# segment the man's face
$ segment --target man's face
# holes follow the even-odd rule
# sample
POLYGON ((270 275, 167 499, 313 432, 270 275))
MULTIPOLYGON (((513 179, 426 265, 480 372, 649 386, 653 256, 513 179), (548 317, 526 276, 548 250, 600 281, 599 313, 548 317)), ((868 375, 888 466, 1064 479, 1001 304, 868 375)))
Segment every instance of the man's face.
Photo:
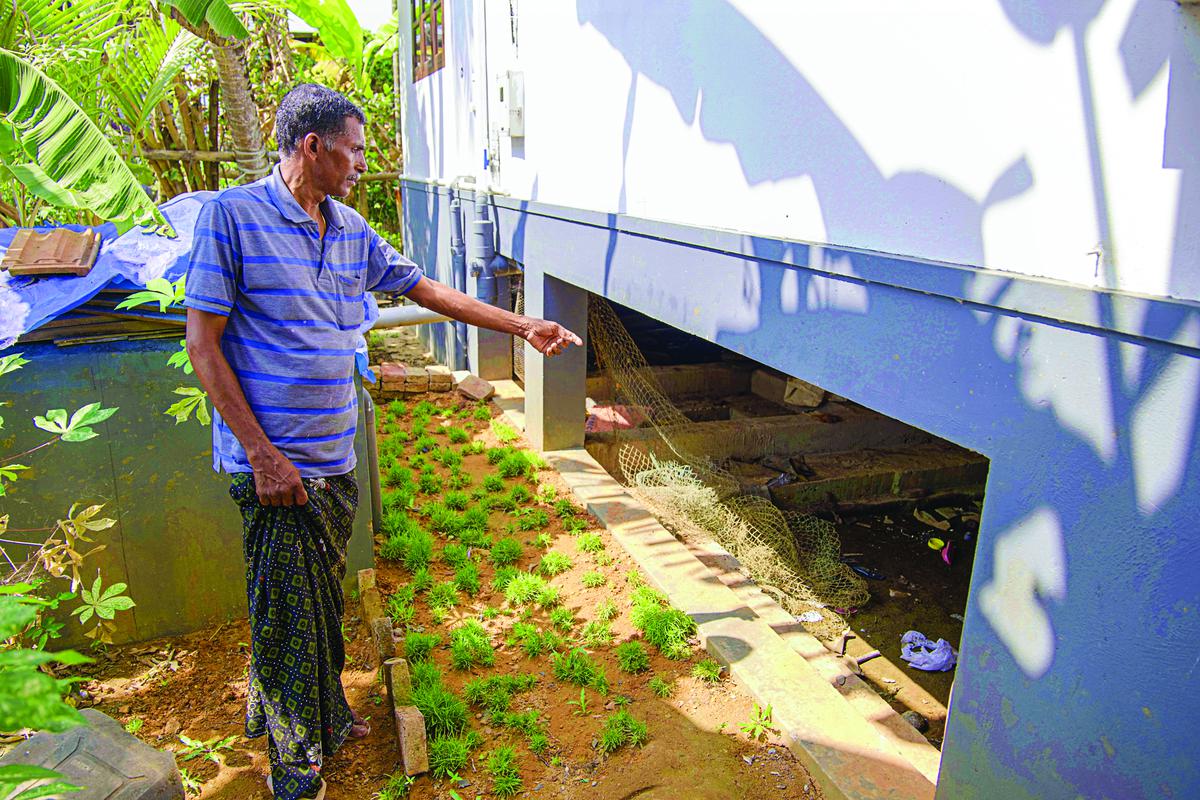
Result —
POLYGON ((326 149, 323 142, 319 145, 320 157, 316 159, 315 171, 319 186, 330 195, 338 197, 345 197, 356 184, 359 178, 367 169, 365 158, 365 134, 363 124, 353 117, 346 117, 343 132, 335 137, 330 148, 326 149))

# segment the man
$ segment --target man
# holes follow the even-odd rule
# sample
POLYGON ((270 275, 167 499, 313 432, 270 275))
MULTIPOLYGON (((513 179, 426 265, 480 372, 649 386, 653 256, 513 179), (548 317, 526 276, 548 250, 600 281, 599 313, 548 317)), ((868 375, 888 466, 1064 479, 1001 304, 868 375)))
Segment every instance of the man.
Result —
POLYGON ((370 730, 347 703, 339 676, 344 666, 341 626, 346 547, 357 502, 353 443, 356 432, 355 351, 364 317, 364 292, 376 290, 401 292, 423 306, 464 322, 523 337, 544 355, 553 356, 581 339, 556 323, 519 316, 482 303, 429 278, 376 234, 359 214, 331 198, 346 195, 366 170, 363 112, 335 91, 311 84, 296 87, 281 101, 275 121, 282 162, 266 179, 222 191, 204 205, 198 217, 186 284, 187 352, 213 406, 213 468, 232 474, 231 495, 242 510, 252 644, 246 736, 268 736, 273 796, 287 800, 324 797, 321 764, 349 737, 364 737, 370 730))

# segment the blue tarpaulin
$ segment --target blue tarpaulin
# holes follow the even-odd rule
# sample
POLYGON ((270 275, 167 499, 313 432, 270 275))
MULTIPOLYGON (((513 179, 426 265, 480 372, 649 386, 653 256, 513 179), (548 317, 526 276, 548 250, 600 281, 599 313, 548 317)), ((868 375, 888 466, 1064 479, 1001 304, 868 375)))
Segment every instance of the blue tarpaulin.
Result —
MULTIPOLYGON (((135 227, 119 237, 113 224, 107 223, 94 229, 101 234, 100 252, 92 269, 87 276, 14 277, 0 270, 0 351, 11 346, 18 337, 77 308, 104 290, 139 291, 154 277, 174 281, 183 276, 187 268, 196 217, 203 203, 216 193, 206 191, 180 195, 163 204, 160 209, 176 231, 173 238, 143 227, 135 227)), ((374 296, 367 292, 364 296, 365 317, 362 333, 368 330, 379 315, 374 296)), ((0 258, 7 249, 19 228, 0 229, 0 258)), ((358 368, 366 374, 366 347, 364 339, 360 345, 358 368)), ((70 230, 85 231, 85 226, 69 225, 70 230)), ((40 231, 50 230, 53 226, 34 228, 40 231)))

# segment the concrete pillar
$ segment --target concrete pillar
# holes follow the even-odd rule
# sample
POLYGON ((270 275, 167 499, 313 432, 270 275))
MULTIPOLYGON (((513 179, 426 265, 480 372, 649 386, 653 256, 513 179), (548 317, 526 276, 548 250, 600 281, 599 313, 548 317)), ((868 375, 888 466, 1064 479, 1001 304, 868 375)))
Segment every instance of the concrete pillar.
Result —
POLYGON ((525 277, 525 313, 530 316, 546 318, 560 323, 580 336, 585 342, 584 347, 573 347, 553 358, 543 356, 525 343, 525 400, 526 434, 531 444, 539 450, 548 451, 582 447, 584 443, 586 377, 587 291, 537 271, 527 269, 525 277))

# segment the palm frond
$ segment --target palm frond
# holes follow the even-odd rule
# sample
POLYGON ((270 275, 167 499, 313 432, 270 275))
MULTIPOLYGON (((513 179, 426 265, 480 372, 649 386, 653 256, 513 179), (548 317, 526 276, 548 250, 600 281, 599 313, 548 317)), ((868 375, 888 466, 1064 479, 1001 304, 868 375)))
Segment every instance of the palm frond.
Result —
POLYGON ((135 133, 141 130, 158 104, 167 97, 172 81, 196 54, 203 42, 169 19, 161 18, 154 21, 148 21, 125 36, 114 40, 107 49, 108 63, 102 80, 104 88, 119 113, 119 119, 135 133))
POLYGON ((59 207, 88 210, 124 229, 136 224, 166 224, 166 220, 143 190, 131 170, 100 129, 58 84, 26 60, 9 51, 0 50, 0 161, 35 195, 59 207))

